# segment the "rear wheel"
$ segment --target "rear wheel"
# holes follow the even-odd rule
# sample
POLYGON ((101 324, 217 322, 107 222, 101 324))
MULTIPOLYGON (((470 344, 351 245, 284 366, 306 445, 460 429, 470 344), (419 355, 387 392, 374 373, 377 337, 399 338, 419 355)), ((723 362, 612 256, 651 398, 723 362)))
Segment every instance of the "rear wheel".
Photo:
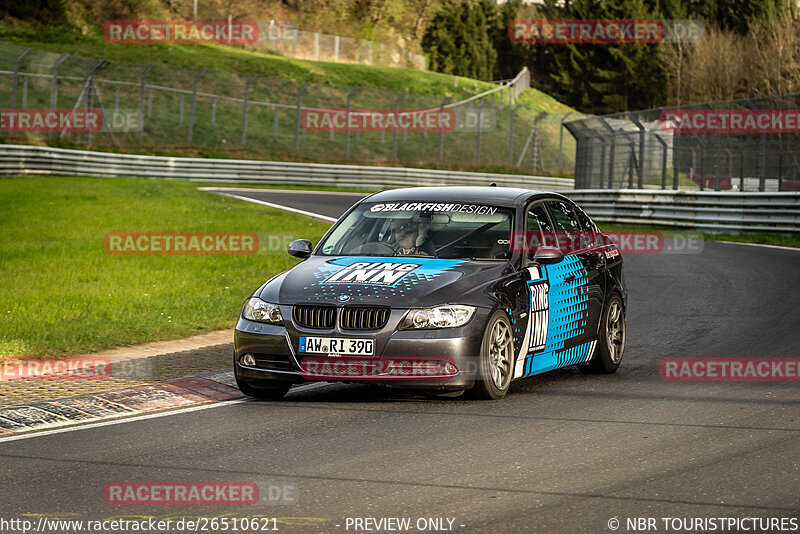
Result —
POLYGON ((490 317, 483 337, 478 365, 478 370, 474 387, 466 392, 469 398, 478 399, 502 399, 507 393, 512 377, 514 354, 513 337, 510 322, 506 314, 498 310, 490 317))
POLYGON ((243 394, 255 398, 267 400, 276 400, 281 398, 287 393, 292 384, 286 382, 266 380, 255 382, 246 382, 236 377, 237 386, 243 394))
POLYGON ((589 363, 578 367, 583 373, 614 373, 619 366, 624 352, 626 333, 625 317, 621 298, 615 293, 611 297, 602 317, 597 352, 589 363))

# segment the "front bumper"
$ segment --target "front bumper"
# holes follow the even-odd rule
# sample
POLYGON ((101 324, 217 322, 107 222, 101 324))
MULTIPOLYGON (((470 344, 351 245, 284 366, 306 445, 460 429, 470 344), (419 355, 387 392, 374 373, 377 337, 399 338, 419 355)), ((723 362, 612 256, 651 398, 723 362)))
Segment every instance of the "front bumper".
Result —
POLYGON ((399 330, 398 326, 407 310, 393 310, 385 327, 375 331, 357 331, 335 328, 328 330, 302 328, 293 323, 290 306, 280 306, 286 325, 269 325, 240 318, 235 329, 234 371, 239 380, 254 383, 267 380, 295 383, 333 381, 372 383, 395 387, 438 390, 456 390, 470 388, 474 383, 485 325, 491 310, 478 308, 470 321, 464 327, 426 330, 399 330), (299 354, 299 336, 337 337, 374 340, 375 346, 374 356, 361 356, 356 360, 371 368, 373 372, 356 373, 343 371, 342 361, 356 359, 351 357, 299 354), (383 372, 399 362, 429 362, 434 368, 436 363, 449 362, 456 368, 447 367, 448 373, 383 372), (244 366, 239 359, 247 353, 254 355, 256 366, 244 366), (315 371, 310 364, 311 359, 328 371, 315 371))

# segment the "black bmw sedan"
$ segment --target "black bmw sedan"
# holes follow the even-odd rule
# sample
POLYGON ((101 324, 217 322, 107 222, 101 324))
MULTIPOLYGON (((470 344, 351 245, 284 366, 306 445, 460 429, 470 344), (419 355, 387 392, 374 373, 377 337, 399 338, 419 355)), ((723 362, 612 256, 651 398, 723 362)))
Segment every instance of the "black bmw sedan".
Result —
POLYGON ((620 251, 576 204, 560 194, 502 187, 433 187, 389 190, 368 196, 351 207, 331 228, 316 246, 302 238, 290 243, 288 253, 305 261, 269 280, 246 299, 235 329, 234 371, 241 392, 259 398, 281 398, 293 384, 311 381, 356 381, 443 392, 464 390, 471 398, 498 399, 506 395, 511 381, 575 364, 584 372, 612 373, 619 367, 625 344, 626 293, 620 251))

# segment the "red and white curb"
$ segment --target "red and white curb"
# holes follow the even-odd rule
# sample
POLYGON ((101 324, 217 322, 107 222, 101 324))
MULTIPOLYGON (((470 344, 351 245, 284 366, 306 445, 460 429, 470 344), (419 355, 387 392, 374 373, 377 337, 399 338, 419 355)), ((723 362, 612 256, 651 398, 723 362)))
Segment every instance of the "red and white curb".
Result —
POLYGON ((55 400, 38 402, 26 405, 0 409, 0 436, 35 430, 48 429, 103 420, 209 403, 230 400, 242 397, 242 393, 236 388, 203 377, 188 377, 161 383, 55 400))

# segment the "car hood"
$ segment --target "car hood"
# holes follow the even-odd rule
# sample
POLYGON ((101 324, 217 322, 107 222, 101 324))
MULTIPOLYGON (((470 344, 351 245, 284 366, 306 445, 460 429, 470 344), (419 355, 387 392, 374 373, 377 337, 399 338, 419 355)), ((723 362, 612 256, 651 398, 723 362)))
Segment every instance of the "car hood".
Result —
POLYGON ((299 303, 312 303, 382 305, 397 308, 422 307, 445 303, 461 303, 486 306, 490 305, 485 289, 488 284, 497 279, 506 266, 507 262, 458 260, 414 257, 313 256, 289 271, 275 278, 263 286, 258 295, 263 300, 289 305, 299 303))

